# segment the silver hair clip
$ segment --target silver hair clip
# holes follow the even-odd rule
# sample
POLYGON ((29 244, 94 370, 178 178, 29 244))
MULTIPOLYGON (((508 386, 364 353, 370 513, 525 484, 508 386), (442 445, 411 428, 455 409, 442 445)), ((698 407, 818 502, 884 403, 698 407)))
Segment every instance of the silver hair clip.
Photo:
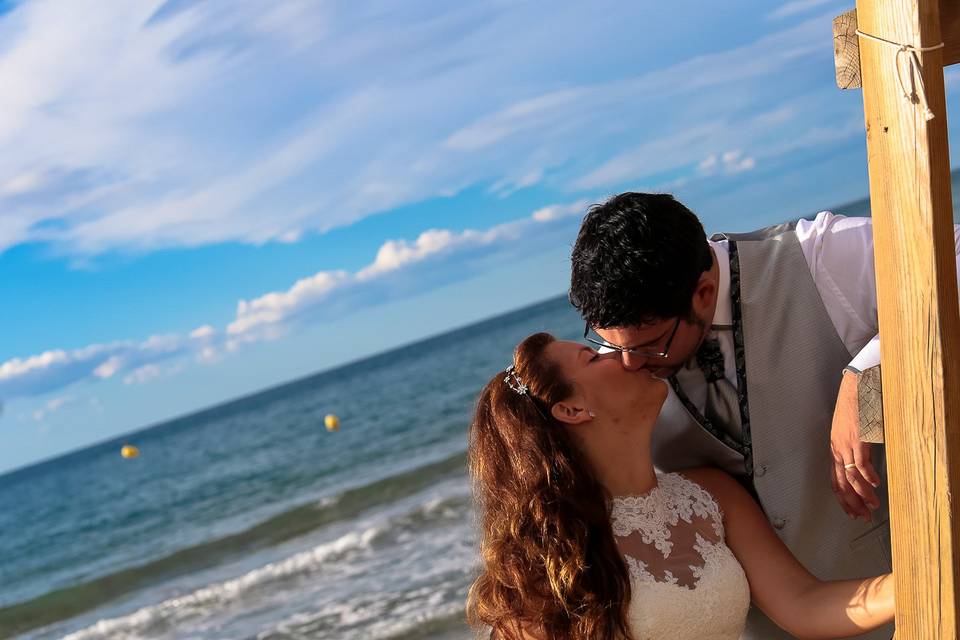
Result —
POLYGON ((514 365, 510 365, 505 371, 507 375, 503 379, 512 390, 521 395, 527 395, 528 387, 516 374, 514 365))

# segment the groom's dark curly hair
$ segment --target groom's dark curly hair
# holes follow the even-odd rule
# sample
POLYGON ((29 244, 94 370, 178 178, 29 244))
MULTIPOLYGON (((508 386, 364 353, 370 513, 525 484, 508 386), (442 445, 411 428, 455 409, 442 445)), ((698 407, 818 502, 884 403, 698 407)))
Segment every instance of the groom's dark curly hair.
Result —
POLYGON ((633 326, 676 317, 688 318, 691 312, 693 293, 701 274, 712 267, 712 256, 703 227, 695 214, 669 194, 651 194, 627 192, 612 197, 602 204, 592 206, 583 221, 571 256, 572 265, 569 299, 589 324, 596 328, 633 326))

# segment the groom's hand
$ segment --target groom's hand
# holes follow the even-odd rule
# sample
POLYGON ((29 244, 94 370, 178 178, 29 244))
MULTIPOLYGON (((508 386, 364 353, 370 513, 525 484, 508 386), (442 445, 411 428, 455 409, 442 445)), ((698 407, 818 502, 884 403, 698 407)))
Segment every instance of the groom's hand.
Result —
POLYGON ((831 434, 831 450, 834 463, 831 472, 831 481, 834 492, 841 507, 852 518, 862 517, 866 521, 871 520, 871 511, 879 507, 879 500, 874 489, 879 486, 880 479, 871 462, 871 455, 870 443, 861 442, 859 436, 859 416, 857 398, 856 375, 846 370, 843 375, 832 423, 831 434))

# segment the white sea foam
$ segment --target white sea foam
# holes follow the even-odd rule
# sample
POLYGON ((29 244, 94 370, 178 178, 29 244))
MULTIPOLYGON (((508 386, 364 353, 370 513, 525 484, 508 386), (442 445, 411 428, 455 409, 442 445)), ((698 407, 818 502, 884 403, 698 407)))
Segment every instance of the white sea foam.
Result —
POLYGON ((280 561, 268 564, 239 577, 202 588, 186 595, 169 599, 158 604, 145 607, 127 616, 106 620, 102 620, 87 628, 66 636, 64 640, 89 640, 120 637, 133 638, 139 637, 139 633, 149 633, 159 627, 175 625, 177 621, 201 615, 207 607, 228 601, 237 601, 253 590, 270 582, 287 579, 317 570, 320 566, 343 557, 349 553, 369 549, 371 541, 384 532, 382 526, 373 526, 361 532, 350 532, 333 541, 318 546, 280 561))
MULTIPOLYGON (((167 599, 124 616, 103 620, 67 636, 67 640, 134 639, 164 636, 191 627, 195 632, 213 622, 210 618, 223 616, 227 607, 235 613, 263 606, 274 599, 279 607, 290 597, 305 597, 314 581, 331 579, 331 572, 342 572, 345 579, 358 579, 368 574, 378 554, 389 548, 401 559, 409 560, 414 548, 427 553, 430 558, 429 564, 408 566, 405 570, 406 579, 428 579, 431 572, 451 570, 464 563, 450 557, 453 546, 465 536, 463 525, 468 524, 469 496, 460 485, 452 485, 439 490, 435 486, 428 498, 395 505, 341 536, 285 558, 254 569, 238 577, 212 584, 184 595, 167 599), (435 531, 428 541, 421 537, 425 527, 435 531)), ((332 614, 348 627, 357 624, 380 626, 376 622, 381 604, 391 606, 390 619, 398 623, 403 620, 415 626, 434 613, 434 606, 425 606, 429 595, 413 593, 410 602, 399 602, 386 593, 382 603, 356 608, 352 602, 327 603, 324 607, 327 616, 332 614)), ((300 612, 287 620, 286 625, 293 627, 309 622, 311 615, 300 612)), ((197 637, 209 637, 201 632, 197 637)))

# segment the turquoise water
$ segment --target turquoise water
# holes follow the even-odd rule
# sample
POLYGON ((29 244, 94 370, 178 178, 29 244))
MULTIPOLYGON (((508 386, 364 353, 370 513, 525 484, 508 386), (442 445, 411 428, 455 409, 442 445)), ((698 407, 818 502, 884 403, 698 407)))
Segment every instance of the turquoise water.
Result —
MULTIPOLYGON (((101 638, 293 638, 465 638, 471 635, 463 622, 463 604, 476 564, 473 518, 464 471, 466 429, 477 392, 490 376, 509 363, 513 346, 527 334, 544 329, 562 338, 579 339, 583 324, 562 296, 527 308, 282 386, 0 477, 0 637, 96 639, 101 638), (141 447, 141 457, 124 461, 117 453, 127 440, 141 447), (327 412, 341 417, 341 431, 328 434, 322 423, 327 412)), ((841 214, 866 215, 870 205, 864 199, 833 208, 841 214)))

